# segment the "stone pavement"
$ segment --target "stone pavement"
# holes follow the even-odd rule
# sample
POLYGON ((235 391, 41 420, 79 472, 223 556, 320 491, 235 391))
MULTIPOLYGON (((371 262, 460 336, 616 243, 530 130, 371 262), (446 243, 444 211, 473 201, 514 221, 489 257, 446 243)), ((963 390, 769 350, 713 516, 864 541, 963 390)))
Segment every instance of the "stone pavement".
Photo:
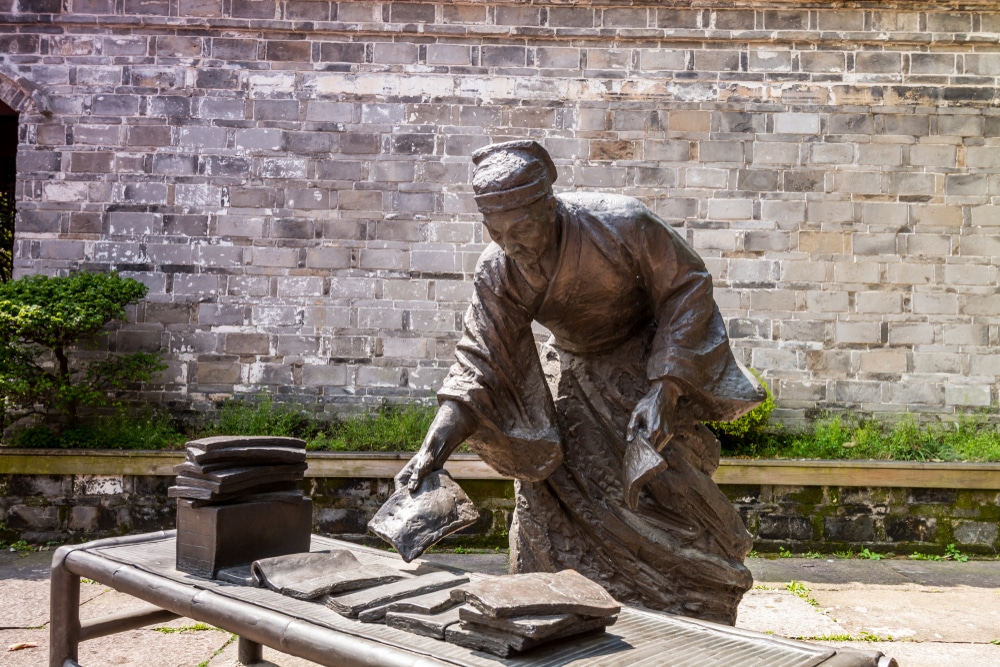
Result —
MULTIPOLYGON (((832 558, 748 559, 757 584, 744 598, 737 625, 745 629, 865 649, 877 649, 896 658, 901 667, 1000 666, 1000 560, 959 563, 900 560, 843 560, 832 558)), ((168 624, 136 630, 82 643, 80 656, 83 667, 129 666, 142 667, 236 667, 236 647, 229 633, 180 618, 168 624)), ((9 551, 0 553, 0 665, 7 667, 44 667, 47 663, 48 627, 48 568, 51 552, 36 552, 23 557, 9 551), (31 642, 34 647, 8 652, 8 646, 31 642)), ((86 618, 124 610, 135 600, 98 584, 85 582, 81 591, 81 617, 86 618)), ((504 573, 506 556, 494 554, 433 554, 430 558, 476 571, 504 573)), ((266 648, 265 657, 271 667, 309 667, 313 664, 266 648)))

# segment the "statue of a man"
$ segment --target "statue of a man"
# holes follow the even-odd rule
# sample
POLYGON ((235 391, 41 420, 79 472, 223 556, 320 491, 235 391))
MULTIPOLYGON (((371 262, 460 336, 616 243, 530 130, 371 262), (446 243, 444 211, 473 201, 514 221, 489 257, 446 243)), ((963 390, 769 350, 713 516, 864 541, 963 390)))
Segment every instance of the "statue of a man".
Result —
POLYGON ((712 279, 700 258, 674 230, 633 197, 605 194, 552 194, 557 171, 548 153, 535 141, 514 141, 485 147, 474 154, 473 189, 492 242, 480 258, 474 278, 475 291, 456 352, 457 359, 438 394, 440 407, 420 451, 396 478, 397 487, 416 488, 426 475, 442 466, 455 448, 465 441, 498 471, 516 478, 516 507, 510 532, 512 572, 555 571, 571 567, 606 587, 619 601, 724 623, 734 624, 738 602, 753 580, 743 561, 753 542, 739 516, 710 477, 718 465, 719 445, 699 420, 729 420, 744 414, 763 399, 760 387, 734 359, 721 316, 712 296, 712 279), (660 464, 632 490, 625 471, 637 442, 660 464), (538 353, 531 321, 544 325, 553 335, 538 353))

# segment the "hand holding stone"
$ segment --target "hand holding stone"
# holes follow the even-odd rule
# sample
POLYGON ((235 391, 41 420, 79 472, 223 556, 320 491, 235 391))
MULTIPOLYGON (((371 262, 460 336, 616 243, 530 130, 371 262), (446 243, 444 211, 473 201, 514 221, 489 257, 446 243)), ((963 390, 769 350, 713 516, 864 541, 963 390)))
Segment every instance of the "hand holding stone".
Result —
POLYGON ((681 394, 680 388, 670 379, 664 378, 653 382, 652 388, 637 404, 632 413, 626 433, 626 439, 630 442, 640 435, 645 437, 657 451, 661 451, 668 444, 674 433, 674 428, 676 407, 681 394))
POLYGON ((431 425, 420 449, 405 467, 395 477, 396 490, 406 487, 412 492, 418 489, 424 478, 433 471, 441 468, 454 450, 474 432, 477 424, 474 414, 461 403, 446 400, 441 405, 431 425))

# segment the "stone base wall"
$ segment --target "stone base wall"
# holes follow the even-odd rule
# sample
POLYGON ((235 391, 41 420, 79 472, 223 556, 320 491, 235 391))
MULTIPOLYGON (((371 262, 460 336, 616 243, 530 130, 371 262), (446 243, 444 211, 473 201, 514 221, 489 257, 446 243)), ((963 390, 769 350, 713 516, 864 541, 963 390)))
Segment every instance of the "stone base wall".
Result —
POLYGON ((755 550, 771 552, 784 548, 794 552, 852 550, 856 553, 865 547, 875 552, 907 555, 915 551, 940 554, 946 545, 954 544, 963 552, 990 555, 1000 553, 1000 491, 942 489, 772 486, 768 485, 734 486, 721 487, 740 512, 748 528, 755 536, 755 550))
MULTIPOLYGON (((906 555, 914 551, 939 554, 951 542, 966 553, 994 555, 1000 550, 1000 491, 886 488, 747 486, 723 485, 723 490, 741 513, 748 528, 756 536, 755 549, 774 552, 780 547, 796 552, 869 549, 906 555)), ((132 532, 144 532, 174 528, 175 504, 165 496, 173 478, 159 476, 5 475, 0 476, 0 539, 10 542, 21 538, 33 542, 79 541, 132 532)), ((392 492, 393 480, 358 478, 309 478, 302 488, 314 501, 313 531, 372 544, 383 544, 366 533, 367 522, 392 492)), ((493 480, 459 480, 481 513, 478 523, 443 541, 444 546, 505 547, 514 504, 512 482, 493 480)))
POLYGON ((1000 370, 1000 298, 997 294, 1000 214, 1000 9, 995 1, 700 0, 608 2, 353 2, 262 0, 0 0, 0 99, 21 111, 16 254, 17 274, 117 269, 150 285, 150 297, 109 343, 114 350, 164 349, 171 367, 143 398, 203 408, 228 395, 265 391, 323 412, 431 394, 449 368, 477 257, 487 244, 469 187, 471 151, 491 142, 533 136, 551 152, 560 171, 557 190, 611 191, 640 197, 705 256, 737 355, 771 380, 784 420, 802 420, 825 408, 946 414, 996 405, 1000 370))

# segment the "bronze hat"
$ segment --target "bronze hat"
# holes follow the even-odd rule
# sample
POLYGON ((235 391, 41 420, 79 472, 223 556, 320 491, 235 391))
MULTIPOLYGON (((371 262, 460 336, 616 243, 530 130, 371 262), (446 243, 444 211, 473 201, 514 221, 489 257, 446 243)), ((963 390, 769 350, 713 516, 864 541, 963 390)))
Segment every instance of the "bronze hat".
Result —
POLYGON ((483 214, 513 209, 528 205, 552 192, 552 185, 557 176, 555 165, 546 150, 534 140, 517 140, 487 146, 474 152, 472 158, 475 168, 472 181, 477 206, 483 214))

